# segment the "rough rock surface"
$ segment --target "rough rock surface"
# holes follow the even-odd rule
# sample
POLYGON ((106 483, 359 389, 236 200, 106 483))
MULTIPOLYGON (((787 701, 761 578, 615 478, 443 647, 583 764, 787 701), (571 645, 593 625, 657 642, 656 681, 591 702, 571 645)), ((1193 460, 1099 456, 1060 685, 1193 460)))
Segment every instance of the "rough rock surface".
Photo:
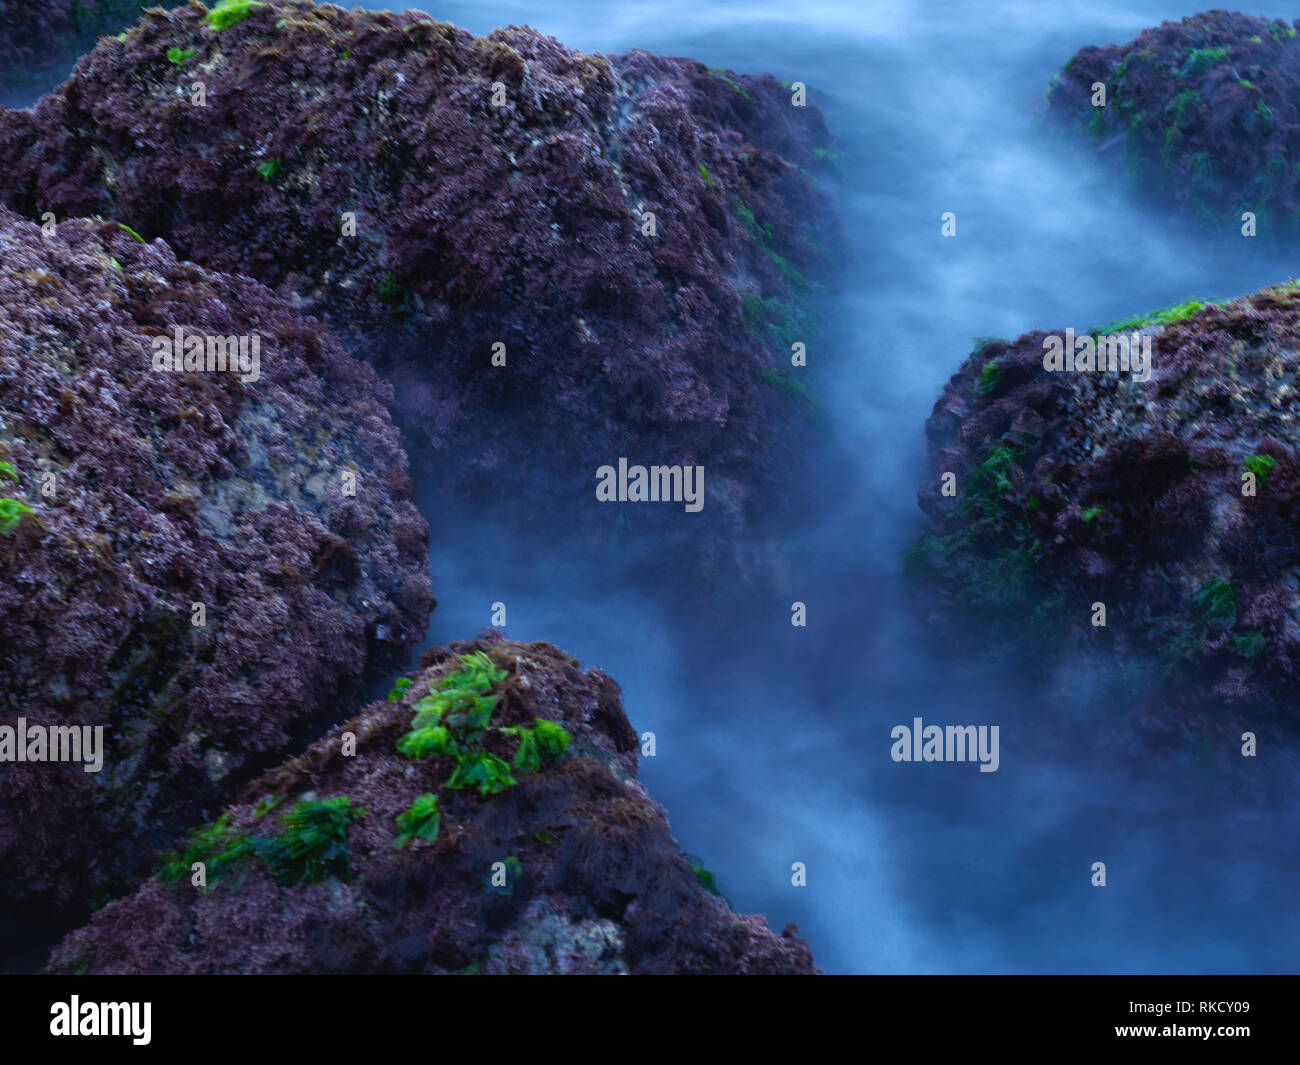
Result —
POLYGON ((137 19, 145 7, 175 7, 176 0, 41 0, 0 0, 0 91, 19 87, 39 80, 43 72, 68 60, 80 50, 92 47, 98 35, 117 31, 137 19))
POLYGON ((1240 227, 1242 211, 1255 212, 1259 235, 1268 236, 1275 228, 1293 232, 1300 215, 1300 22, 1289 23, 1216 10, 1149 28, 1128 44, 1081 48, 1048 89, 1049 110, 1054 119, 1090 137, 1098 153, 1131 171, 1141 186, 1183 204, 1209 223, 1240 227), (1093 107, 1093 84, 1106 84, 1107 106, 1093 107))
MULTIPOLYGON (((1037 634, 1046 654, 1108 644, 1130 668, 1143 660, 1160 662, 1162 696, 1184 722, 1229 729, 1227 709, 1276 711, 1293 725, 1300 657, 1300 463, 1297 457, 1300 365, 1300 285, 1292 282, 1220 305, 1174 309, 1165 322, 1119 323, 1102 329, 1102 336, 1137 330, 1152 337, 1153 377, 1143 384, 1124 373, 1047 372, 1043 365, 1045 332, 984 344, 950 380, 927 423, 930 469, 918 496, 931 530, 912 556, 913 570, 931 604, 942 613, 961 604, 987 622, 1002 618, 1024 637, 1037 634), (1106 627, 1092 627, 1092 603, 1107 604, 1106 627), (956 474, 956 497, 941 494, 944 472, 956 474)), ((1031 669, 1036 654, 1018 654, 1031 669)))
MULTIPOLYGON (((574 972, 809 973, 817 971, 791 925, 778 937, 757 917, 737 917, 718 895, 707 892, 672 838, 664 813, 635 780, 638 739, 623 712, 618 686, 597 669, 588 670, 546 643, 518 645, 491 633, 478 641, 429 651, 402 697, 370 705, 286 765, 265 774, 228 813, 230 828, 276 836, 295 801, 342 801, 367 811, 346 828, 347 865, 321 880, 289 886, 257 861, 201 892, 185 876, 175 883, 153 878, 132 896, 112 902, 52 952, 50 971, 104 973, 574 972), (484 651, 504 672, 489 730, 530 725, 539 718, 560 724, 573 738, 564 756, 532 773, 516 772, 517 784, 487 797, 449 787, 450 757, 408 757, 394 749, 421 701, 461 667, 460 655, 484 651), (397 818, 423 793, 439 797, 441 822, 436 838, 414 838, 399 847, 397 818), (506 870, 504 882, 491 882, 494 862, 506 870), (346 735, 356 737, 355 755, 346 754, 346 735)), ((484 743, 509 759, 512 745, 498 733, 484 743)))
POLYGON ((81 764, 0 763, 0 898, 35 896, 76 904, 124 887, 159 843, 230 796, 236 783, 283 755, 286 744, 371 668, 391 669, 423 633, 431 605, 426 563, 427 528, 412 503, 404 453, 386 412, 391 390, 315 323, 301 318, 260 285, 179 261, 161 241, 145 245, 116 224, 83 220, 60 224, 54 236, 0 208, 0 491, 11 522, 0 512, 0 724, 105 726, 103 771, 87 774, 81 764), (259 337, 261 374, 255 382, 227 372, 161 372, 153 369, 153 340, 180 327, 189 335, 259 337), (356 497, 344 497, 343 471, 356 475, 356 497), (192 625, 194 603, 204 604, 204 628, 192 625))
POLYGON ((792 106, 791 92, 772 80, 710 71, 697 62, 632 52, 614 58, 584 55, 528 28, 509 27, 482 39, 416 12, 378 13, 272 0, 224 30, 207 25, 201 5, 150 15, 123 42, 105 38, 65 85, 28 111, 0 115, 0 196, 22 214, 103 215, 168 240, 181 255, 205 265, 256 277, 302 308, 321 315, 352 350, 391 375, 414 454, 432 449, 430 472, 467 497, 517 498, 530 509, 542 495, 570 520, 611 521, 620 509, 595 506, 595 469, 626 455, 630 463, 705 464, 706 520, 725 514, 736 527, 782 498, 808 420, 790 347, 815 335, 808 300, 837 240, 827 201, 809 173, 830 173, 826 128, 817 108, 792 106), (172 47, 195 50, 179 69, 165 57, 172 47), (343 235, 344 212, 356 212, 357 235, 343 235), (194 82, 205 84, 206 107, 191 103, 194 82), (497 343, 505 345, 506 367, 491 364, 497 343))

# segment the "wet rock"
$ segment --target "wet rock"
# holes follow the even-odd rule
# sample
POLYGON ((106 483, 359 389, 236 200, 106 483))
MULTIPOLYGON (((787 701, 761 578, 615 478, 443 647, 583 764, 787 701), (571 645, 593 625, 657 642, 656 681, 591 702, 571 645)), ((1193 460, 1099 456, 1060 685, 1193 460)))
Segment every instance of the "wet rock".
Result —
POLYGON ((429 651, 408 687, 368 707, 296 758, 250 785, 241 802, 228 808, 220 833, 227 858, 201 846, 172 861, 170 877, 151 880, 132 896, 109 904, 53 952, 50 971, 103 973, 348 972, 438 973, 815 972, 806 946, 790 926, 778 937, 757 917, 737 917, 719 896, 706 891, 672 837, 663 811, 636 781, 637 738, 623 713, 617 686, 598 669, 587 670, 549 644, 518 645, 491 633, 481 640, 429 651), (458 759, 446 754, 409 755, 396 749, 430 701, 450 691, 470 692, 439 718, 464 740, 455 716, 476 697, 491 701, 491 715, 479 737, 459 750, 490 751, 511 767, 512 782, 493 794, 455 786, 458 759), (254 855, 274 853, 294 831, 291 819, 325 807, 352 812, 331 840, 336 865, 329 874, 300 877, 254 855), (539 718, 568 732, 567 748, 520 768, 518 729, 542 729, 539 718), (437 829, 411 822, 408 813, 422 796, 437 796, 437 829), (223 875, 202 890, 191 885, 191 857, 223 875), (495 670, 491 684, 466 689, 468 671, 495 670), (227 860, 245 844, 253 856, 227 860))
POLYGON ((1259 236, 1294 233, 1300 204, 1297 91, 1300 87, 1300 40, 1295 23, 1215 10, 1146 29, 1129 44, 1082 48, 1055 78, 1047 94, 1050 115, 1058 123, 1088 138, 1098 153, 1131 176, 1141 188, 1185 207, 1192 215, 1233 232, 1242 227, 1242 212, 1254 212, 1259 236), (1093 107, 1094 83, 1106 86, 1106 106, 1093 107))
MULTIPOLYGON (((1300 648, 1300 544, 1295 533, 1300 494, 1296 408, 1300 363, 1300 286, 1289 283, 1220 305, 1183 305, 1154 317, 1103 326, 1098 337, 1127 337, 1131 351, 1151 343, 1151 380, 1120 371, 1047 372, 1043 361, 1062 334, 1037 333, 983 344, 949 382, 927 426, 930 468, 918 495, 930 528, 909 559, 918 590, 936 620, 973 617, 988 631, 1014 634, 1014 654, 1025 674, 1078 653, 1107 649, 1113 680, 1134 681, 1146 673, 1147 701, 1135 711, 1153 731, 1213 734, 1236 753, 1243 718, 1257 726, 1274 717, 1293 726, 1300 648), (944 474, 954 474, 954 495, 944 495, 944 474), (1095 624, 1097 603, 1106 606, 1105 627, 1095 624)), ((1119 697, 1133 704, 1133 687, 1119 697)))
POLYGON ((303 319, 257 283, 179 261, 161 241, 145 244, 114 222, 72 221, 51 234, 0 209, 0 571, 0 727, 103 727, 103 767, 96 773, 72 763, 0 761, 0 898, 80 904, 125 889, 164 839, 229 798, 236 786, 282 753, 352 691, 368 669, 392 670, 422 634, 432 605, 425 561, 427 526, 413 506, 404 453, 386 411, 391 391, 312 320, 303 319), (202 342, 204 370, 158 371, 154 361, 177 330, 202 342), (245 373, 206 369, 210 338, 247 341, 245 373))
POLYGON ((630 463, 705 466, 707 508, 684 522, 680 504, 636 509, 635 520, 660 521, 699 543, 703 525, 718 521, 728 535, 768 511, 800 482, 790 473, 813 429, 791 363, 792 343, 814 345, 818 329, 812 301, 838 241, 826 198, 811 175, 831 173, 828 133, 816 108, 792 106, 792 92, 768 77, 750 77, 636 51, 619 56, 584 55, 526 27, 508 27, 481 38, 414 12, 397 14, 273 0, 224 30, 207 24, 201 5, 150 15, 123 42, 106 38, 35 111, 0 116, 0 197, 24 214, 103 215, 169 240, 181 255, 212 267, 255 277, 301 308, 324 317, 352 350, 390 375, 414 457, 447 495, 607 529, 626 512, 595 501, 596 469, 626 456, 630 463), (165 57, 170 48, 194 50, 179 68, 165 57), (195 83, 203 83, 206 107, 193 105, 195 83))

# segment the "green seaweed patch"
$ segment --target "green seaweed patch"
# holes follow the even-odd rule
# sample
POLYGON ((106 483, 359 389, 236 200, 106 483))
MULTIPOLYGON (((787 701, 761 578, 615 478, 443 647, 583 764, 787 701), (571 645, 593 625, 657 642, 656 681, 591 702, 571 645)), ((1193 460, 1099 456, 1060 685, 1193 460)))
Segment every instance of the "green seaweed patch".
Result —
POLYGON ((691 868, 699 885, 708 893, 722 899, 727 903, 728 907, 734 909, 731 903, 718 887, 715 875, 704 866, 702 858, 693 854, 684 854, 683 856, 691 868))
POLYGON ((1019 468, 1029 454, 1002 442, 991 448, 964 478, 962 497, 956 508, 956 516, 967 519, 957 531, 943 536, 924 536, 905 552, 903 562, 906 577, 935 576, 963 602, 976 606, 1006 607, 1034 600, 1035 620, 1046 621, 1060 613, 1065 600, 1045 597, 1038 569, 1045 549, 1033 530, 1031 517, 1041 506, 1041 498, 1019 499, 1017 495, 1023 476, 1019 468))
POLYGON ((9 536, 16 532, 24 518, 35 514, 34 510, 21 501, 11 498, 0 498, 0 536, 9 536))
POLYGON ((692 863, 692 868, 698 881, 703 888, 711 894, 720 896, 720 892, 717 887, 715 876, 702 865, 696 863, 692 863))
POLYGON ((503 733, 515 737, 518 745, 512 764, 514 768, 525 774, 537 772, 543 764, 558 761, 567 751, 571 738, 567 731, 555 723, 541 719, 535 719, 533 728, 518 727, 503 729, 503 733))
POLYGON ((137 231, 128 225, 118 222, 117 224, 119 228, 141 243, 147 243, 144 237, 140 235, 137 231))
POLYGON ((437 795, 432 793, 423 793, 415 799, 409 808, 395 816, 395 821, 398 831, 394 844, 395 849, 401 849, 416 838, 432 842, 436 841, 440 832, 441 818, 437 795))
POLYGON ((999 363, 998 359, 994 358, 987 361, 982 368, 976 383, 976 391, 980 396, 987 397, 995 393, 1003 381, 1004 372, 999 363))
POLYGON ((347 795, 321 800, 300 800, 284 817, 279 836, 253 836, 232 825, 229 812, 212 822, 191 831, 186 846, 178 852, 168 852, 160 858, 156 873, 164 883, 178 884, 188 877, 195 862, 205 863, 205 893, 211 893, 221 882, 231 882, 237 891, 254 859, 260 860, 275 879, 288 886, 319 882, 329 877, 348 879, 351 874, 347 834, 349 825, 367 814, 363 808, 353 806, 347 795))
POLYGON ((250 838, 249 843, 253 854, 264 862, 271 874, 283 883, 291 886, 318 882, 329 877, 347 880, 351 873, 347 833, 348 825, 367 815, 363 808, 353 806, 347 795, 327 799, 300 801, 285 815, 281 835, 269 838, 250 838))
POLYGON ((983 358, 985 352, 988 347, 996 343, 1007 343, 1006 338, 976 337, 971 339, 973 347, 965 365, 969 365, 983 358))
POLYGON ((745 99, 750 100, 749 95, 740 84, 733 79, 725 68, 710 68, 709 73, 713 76, 718 78, 726 83, 731 87, 745 99))
MULTIPOLYGON (((1164 640, 1163 651, 1166 665, 1171 668, 1202 653, 1213 631, 1225 632, 1235 626, 1238 610, 1238 602, 1235 590, 1229 582, 1220 578, 1214 578, 1205 582, 1189 597, 1190 615, 1180 619, 1163 619, 1170 633, 1164 640)), ((1235 636, 1229 644, 1234 653, 1239 653, 1238 648, 1252 649, 1254 645, 1253 641, 1239 644, 1235 636)), ((1242 634, 1249 639, 1250 633, 1242 634)))
POLYGON ((1216 578, 1206 582, 1190 597, 1191 605, 1205 625, 1212 628, 1227 629, 1235 623, 1237 611, 1237 599, 1235 591, 1229 582, 1216 578))
POLYGON ((437 688, 414 704, 410 731, 398 739, 396 749, 407 758, 418 759, 434 756, 448 756, 456 763, 446 786, 452 790, 475 789, 483 799, 506 790, 518 783, 510 765, 481 745, 488 733, 516 741, 513 768, 523 774, 536 773, 542 766, 559 760, 566 752, 571 739, 567 731, 556 723, 536 718, 532 728, 520 726, 493 728, 490 720, 501 695, 492 689, 508 675, 482 651, 461 656, 461 668, 443 678, 437 688))
POLYGON ((771 230, 765 223, 760 223, 749 207, 742 200, 736 199, 732 205, 733 215, 737 218, 755 241, 760 244, 765 244, 771 240, 771 230))
POLYGON ((272 182, 281 172, 283 168, 282 162, 276 158, 271 158, 257 165, 255 169, 257 173, 262 180, 268 183, 272 182))
POLYGON ((1164 133, 1164 150, 1168 154, 1173 152, 1183 137, 1182 127, 1185 112, 1197 106, 1201 98, 1199 92, 1192 90, 1187 90, 1174 96, 1166 106, 1164 114, 1168 121, 1164 133))
POLYGON ((1125 332, 1150 325, 1164 326, 1190 317, 1207 307, 1220 305, 1219 301, 1192 298, 1162 309, 1131 317, 1118 319, 1090 332, 1094 336, 1125 332))
POLYGON ((184 63, 195 54, 195 49, 192 48, 184 49, 175 46, 167 48, 166 55, 167 60, 179 69, 183 67, 184 63))
POLYGON ((460 751, 456 756, 456 765, 446 787, 452 790, 475 789, 483 799, 515 786, 517 782, 511 771, 510 765, 496 755, 481 749, 460 751))
POLYGON ((168 852, 161 856, 157 870, 158 877, 166 884, 177 884, 189 877, 194 863, 201 862, 205 865, 205 893, 209 893, 233 874, 243 872, 252 853, 246 833, 231 826, 231 814, 225 813, 214 821, 190 830, 187 843, 180 851, 168 852))
MULTIPOLYGON (((747 204, 738 199, 732 202, 732 213, 776 269, 789 289, 801 291, 808 294, 815 294, 821 291, 821 286, 808 280, 805 275, 775 249, 770 226, 757 218, 747 204)), ((804 241, 827 262, 830 258, 825 249, 820 247, 810 240, 804 241)))
POLYGON ((257 0, 222 0, 218 5, 207 12, 206 19, 209 26, 218 31, 222 31, 239 23, 251 15, 253 8, 266 6, 257 0))
POLYGON ((1177 77, 1184 78, 1199 74, 1211 69, 1227 59, 1229 51, 1225 46, 1205 49, 1197 48, 1189 49, 1184 62, 1177 72, 1177 77))
POLYGON ((1254 454, 1247 457, 1243 463, 1246 470, 1255 475, 1258 485, 1261 489, 1266 485, 1270 472, 1276 464, 1276 459, 1268 455, 1254 454))
POLYGON ((17 468, 10 463, 5 461, 0 461, 0 477, 5 477, 17 483, 20 483, 20 476, 17 468))
POLYGON ((996 518, 1001 512, 1003 495, 1014 490, 1010 474, 1016 469, 1019 455, 1006 444, 998 444, 976 465, 967 479, 967 488, 958 511, 964 517, 976 512, 987 518, 996 518))
POLYGON ((697 168, 700 175, 707 185, 711 187, 716 187, 716 183, 705 166, 701 163, 697 168))
POLYGON ((1099 518, 1105 514, 1104 508, 1100 506, 1093 506, 1091 507, 1081 508, 1080 514, 1081 518, 1084 523, 1090 523, 1099 518))
POLYGON ((410 678, 404 677, 400 677, 395 680, 393 687, 387 695, 387 701, 392 702, 399 701, 405 694, 412 682, 410 678))

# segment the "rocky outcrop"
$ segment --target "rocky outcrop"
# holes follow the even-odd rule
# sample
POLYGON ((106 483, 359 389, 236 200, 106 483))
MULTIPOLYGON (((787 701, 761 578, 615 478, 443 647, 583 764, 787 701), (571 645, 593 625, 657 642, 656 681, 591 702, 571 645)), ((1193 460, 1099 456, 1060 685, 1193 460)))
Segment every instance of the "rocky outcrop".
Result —
POLYGON ((790 347, 816 344, 817 276, 836 255, 836 230, 815 175, 834 167, 822 118, 792 86, 650 55, 586 56, 524 27, 479 38, 413 12, 397 15, 278 0, 148 11, 137 28, 100 41, 63 86, 28 112, 0 111, 0 199, 29 221, 0 213, 0 645, 4 651, 0 731, 105 726, 103 766, 0 761, 0 900, 12 905, 4 936, 35 913, 60 935, 94 905, 99 911, 52 958, 53 971, 815 972, 804 943, 733 912, 674 843, 664 815, 635 780, 637 744, 611 681, 547 647, 484 642, 431 653, 418 677, 273 771, 355 703, 358 682, 402 663, 431 609, 424 524, 412 506, 407 462, 386 407, 402 422, 435 499, 471 504, 512 497, 535 535, 540 518, 609 531, 626 512, 592 506, 598 465, 705 465, 705 516, 667 505, 644 516, 688 542, 726 549, 795 484, 794 463, 817 428, 790 347), (259 366, 157 368, 154 350, 186 338, 261 338, 259 366), (203 890, 188 882, 195 860, 206 864, 203 890))
MULTIPOLYGON (((837 240, 826 200, 810 174, 829 171, 828 137, 820 114, 769 77, 750 77, 635 51, 612 58, 582 54, 528 28, 510 27, 480 38, 415 12, 395 14, 271 0, 215 21, 200 4, 149 16, 122 41, 105 39, 35 111, 0 116, 0 197, 23 214, 102 215, 165 238, 187 259, 255 277, 301 308, 322 315, 350 348, 391 376, 414 454, 447 491, 468 499, 514 499, 536 519, 541 499, 568 524, 611 523, 619 510, 595 504, 595 471, 605 463, 705 465, 707 511, 687 529, 699 541, 700 523, 725 518, 732 533, 792 489, 791 470, 809 421, 790 347, 817 335, 809 301, 837 240)), ((647 508, 683 527, 681 507, 647 508)))
POLYGON ((1097 152, 1133 176, 1137 185, 1184 206, 1210 224, 1239 228, 1243 212, 1254 212, 1260 237, 1294 232, 1300 209, 1300 44, 1295 24, 1216 10, 1145 30, 1129 44, 1082 48, 1051 83, 1047 97, 1051 118, 1089 138, 1097 152), (1096 82, 1106 86, 1106 106, 1093 106, 1096 82))
POLYGON ((179 261, 162 242, 144 243, 117 223, 73 220, 50 231, 0 212, 0 572, 0 724, 18 746, 22 728, 103 727, 102 769, 30 760, 0 743, 0 897, 78 904, 129 885, 161 841, 221 802, 352 692, 367 668, 391 671, 422 634, 431 608, 424 522, 410 501, 411 485, 396 431, 385 412, 392 391, 315 323, 300 317, 258 284, 179 261), (178 332, 201 343, 202 362, 161 370, 164 348, 178 332), (245 339, 239 372, 217 368, 227 340, 245 339))
POLYGON ((508 643, 492 632, 482 640, 429 651, 417 673, 292 761, 264 775, 216 822, 193 833, 160 862, 160 874, 132 896, 110 903, 53 951, 52 972, 127 973, 560 973, 811 973, 811 957, 791 925, 778 937, 757 917, 737 917, 722 898, 706 889, 712 878, 683 858, 660 809, 635 780, 638 739, 623 712, 618 686, 597 669, 588 670, 550 645, 508 643))
POLYGON ((0 0, 0 92, 25 86, 40 81, 43 73, 69 60, 80 51, 90 48, 100 34, 115 33, 136 20, 145 7, 175 7, 178 0, 41 0, 40 4, 26 0, 0 0))
MULTIPOLYGON (((1290 283, 1221 305, 1189 303, 1151 317, 1104 326, 1096 337, 1126 337, 1132 350, 1151 343, 1151 378, 1120 371, 1048 371, 1043 367, 1065 335, 1038 333, 983 344, 948 383, 927 424, 930 470, 918 496, 931 530, 912 555, 912 571, 932 608, 955 617, 971 611, 987 626, 999 620, 1021 636, 1016 658, 1026 668, 1087 647, 1109 646, 1124 670, 1155 662, 1164 670, 1161 695, 1185 727, 1232 730, 1231 710, 1274 711, 1293 725, 1297 670, 1300 665, 1300 548, 1294 534, 1300 500, 1296 415, 1300 369, 1300 286, 1290 283), (1105 628, 1094 624, 1096 603, 1106 606, 1105 628), (944 474, 955 474, 954 494, 944 495, 944 474)), ((1077 338, 1079 360, 1089 346, 1077 338)))

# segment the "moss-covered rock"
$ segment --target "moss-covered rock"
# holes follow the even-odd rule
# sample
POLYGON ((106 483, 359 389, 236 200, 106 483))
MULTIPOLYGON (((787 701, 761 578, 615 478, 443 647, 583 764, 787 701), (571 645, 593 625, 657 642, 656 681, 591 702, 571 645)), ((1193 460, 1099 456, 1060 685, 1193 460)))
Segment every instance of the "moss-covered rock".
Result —
POLYGON ((298 758, 262 776, 225 812, 219 829, 181 841, 184 861, 127 898, 109 904, 53 951, 50 971, 102 973, 296 973, 815 972, 807 948, 790 926, 778 937, 758 917, 739 917, 700 881, 672 837, 664 813, 635 780, 638 739, 624 714, 617 685, 597 669, 588 670, 550 645, 507 643, 494 633, 478 641, 429 651, 410 683, 330 732, 298 758), (456 753, 403 754, 398 745, 436 705, 454 733, 469 726, 455 715, 480 710, 473 742, 510 765, 514 782, 493 793, 457 786, 456 753), (308 849, 283 842, 302 828, 289 822, 295 812, 324 806, 348 814, 328 822, 325 841, 341 841, 347 859, 332 875, 299 884, 256 855, 308 849), (521 735, 544 721, 566 736, 532 765, 520 755, 521 735), (213 883, 209 856, 205 888, 192 886, 189 858, 226 854, 220 881, 213 883), (249 839, 246 858, 229 858, 249 839))
POLYGON ((412 503, 404 453, 385 409, 392 392, 313 321, 303 319, 257 283, 179 261, 162 242, 143 243, 119 224, 84 220, 62 223, 52 235, 0 209, 0 495, 12 502, 10 521, 0 523, 0 726, 104 726, 104 764, 98 773, 77 764, 0 761, 0 896, 79 904, 122 889, 143 871, 158 843, 230 796, 233 789, 352 692, 368 668, 390 670, 422 635, 431 605, 426 564, 427 527, 412 503), (156 370, 157 341, 174 339, 177 328, 192 338, 245 338, 261 352, 252 373, 156 370))
POLYGON ((1200 218, 1217 225, 1240 228, 1242 212, 1254 212, 1258 235, 1294 234, 1300 215, 1300 40, 1295 23, 1215 10, 1145 30, 1129 44, 1081 48, 1052 82, 1046 95, 1052 119, 1088 139, 1099 153, 1132 174, 1141 187, 1186 206, 1200 218), (1106 106, 1093 106, 1094 83, 1106 86, 1106 106))
POLYGON ((950 380, 927 423, 930 469, 918 495, 931 529, 911 554, 912 571, 926 600, 945 619, 971 615, 1020 637, 1013 645, 1025 670, 1087 647, 1112 649, 1126 662, 1145 660, 1164 670, 1163 697, 1183 723, 1232 730, 1223 706, 1274 710, 1293 723, 1300 650, 1300 475, 1298 411, 1300 380, 1300 286, 1289 283, 1219 305, 1192 303, 1149 320, 1115 323, 1152 342, 1152 377, 1144 383, 1124 372, 1047 372, 1044 345, 1062 334, 1035 333, 982 345, 950 380), (1107 605, 1106 627, 1093 627, 1093 603, 1107 605), (943 494, 945 473, 955 474, 955 495, 943 494))

